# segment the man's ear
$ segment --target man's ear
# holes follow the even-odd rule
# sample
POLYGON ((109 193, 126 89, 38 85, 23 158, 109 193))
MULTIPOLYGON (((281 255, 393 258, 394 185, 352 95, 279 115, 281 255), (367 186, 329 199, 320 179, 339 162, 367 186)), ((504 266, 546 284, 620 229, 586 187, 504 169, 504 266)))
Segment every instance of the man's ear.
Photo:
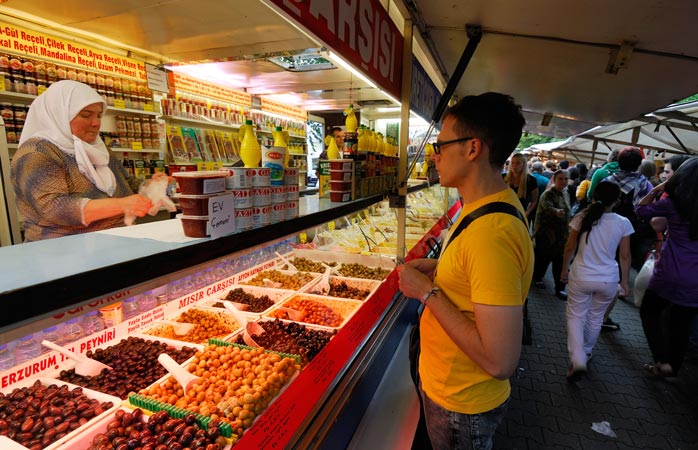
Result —
POLYGON ((478 138, 474 138, 470 141, 471 143, 470 147, 467 151, 466 155, 470 162, 482 157, 486 153, 487 149, 486 149, 482 140, 478 138))

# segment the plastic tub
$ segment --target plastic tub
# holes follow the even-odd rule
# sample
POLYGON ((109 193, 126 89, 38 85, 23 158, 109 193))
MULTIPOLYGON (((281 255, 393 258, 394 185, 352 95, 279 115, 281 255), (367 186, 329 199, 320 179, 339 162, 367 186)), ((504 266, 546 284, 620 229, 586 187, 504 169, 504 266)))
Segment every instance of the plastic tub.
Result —
POLYGON ((351 200, 351 191, 330 191, 330 198, 332 202, 346 202, 351 200))
POLYGON ((185 236, 192 237, 206 237, 210 235, 210 232, 208 228, 209 219, 209 215, 203 216, 195 216, 181 215, 181 221, 185 236))
POLYGON ((344 182, 351 181, 353 173, 350 171, 339 171, 331 170, 330 173, 330 180, 333 181, 342 181, 344 182))
POLYGON ((351 171, 353 166, 353 159, 329 159, 331 170, 340 171, 351 171))
POLYGON ((351 185, 352 185, 351 181, 330 181, 331 187, 331 191, 350 191, 351 189, 351 185))
POLYGON ((208 211, 209 199, 212 197, 216 197, 220 195, 194 195, 182 194, 179 198, 180 206, 184 215, 191 216, 208 216, 208 211))
POLYGON ((193 172, 178 172, 172 175, 177 179, 182 194, 193 195, 212 194, 225 191, 226 187, 226 179, 228 175, 228 171, 197 171, 193 172))

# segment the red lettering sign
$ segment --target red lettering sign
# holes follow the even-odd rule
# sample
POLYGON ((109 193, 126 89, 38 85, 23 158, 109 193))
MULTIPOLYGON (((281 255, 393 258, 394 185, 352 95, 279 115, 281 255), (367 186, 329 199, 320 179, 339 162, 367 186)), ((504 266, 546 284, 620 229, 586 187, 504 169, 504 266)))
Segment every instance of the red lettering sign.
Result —
POLYGON ((403 43, 402 35, 393 22, 379 0, 356 0, 348 2, 344 0, 266 0, 275 5, 296 23, 314 35, 371 79, 384 90, 399 99, 401 92, 401 82, 403 43))

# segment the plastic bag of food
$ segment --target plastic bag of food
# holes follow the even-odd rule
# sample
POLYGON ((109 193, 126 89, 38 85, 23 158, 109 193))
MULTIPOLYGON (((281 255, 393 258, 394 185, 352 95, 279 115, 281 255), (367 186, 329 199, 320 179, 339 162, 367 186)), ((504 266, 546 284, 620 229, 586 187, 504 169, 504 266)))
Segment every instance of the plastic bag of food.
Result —
POLYGON ((653 271, 655 262, 655 251, 652 251, 643 265, 635 279, 634 287, 633 288, 634 302, 637 307, 641 306, 643 298, 653 271))

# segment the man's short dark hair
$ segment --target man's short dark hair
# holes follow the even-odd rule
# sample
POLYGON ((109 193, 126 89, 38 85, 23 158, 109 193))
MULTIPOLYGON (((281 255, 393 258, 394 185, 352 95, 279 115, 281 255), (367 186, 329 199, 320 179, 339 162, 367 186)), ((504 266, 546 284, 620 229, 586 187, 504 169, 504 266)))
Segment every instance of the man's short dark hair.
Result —
POLYGON ((511 96, 494 92, 489 92, 476 96, 467 96, 463 98, 445 112, 442 120, 449 116, 453 117, 456 121, 454 129, 461 137, 470 136, 482 139, 489 147, 489 163, 498 168, 502 166, 519 142, 525 122, 520 106, 516 104, 511 96))
POLYGON ((330 132, 332 133, 330 134, 333 134, 338 131, 340 132, 344 132, 343 131, 340 127, 336 126, 332 128, 330 132))
POLYGON ((635 147, 624 147, 620 152, 618 156, 618 166, 620 170, 633 171, 637 171, 637 170, 642 162, 642 154, 639 148, 635 147))
POLYGON ((569 161, 565 160, 561 160, 558 165, 559 168, 565 170, 567 170, 569 167, 569 161))

